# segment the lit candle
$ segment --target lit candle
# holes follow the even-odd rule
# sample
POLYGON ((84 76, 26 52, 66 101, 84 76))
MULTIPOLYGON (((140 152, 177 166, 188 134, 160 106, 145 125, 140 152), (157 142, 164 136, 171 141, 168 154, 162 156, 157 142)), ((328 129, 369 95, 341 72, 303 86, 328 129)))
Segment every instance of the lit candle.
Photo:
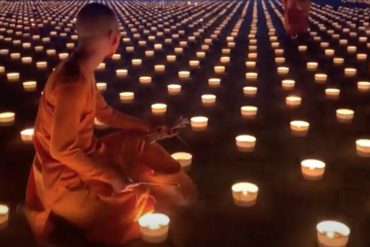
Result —
POLYGON ((118 78, 122 78, 127 77, 128 73, 128 70, 126 69, 117 69, 116 71, 116 75, 118 78))
POLYGON ((211 87, 216 88, 214 87, 219 87, 221 83, 221 79, 219 78, 209 78, 208 81, 208 85, 211 87))
POLYGON ((301 105, 302 99, 300 96, 296 96, 292 95, 293 96, 287 96, 286 99, 286 105, 290 108, 297 108, 301 105))
POLYGON ((208 106, 213 106, 216 102, 216 95, 210 94, 205 94, 201 96, 201 100, 203 105, 208 106))
POLYGON ((256 137, 249 135, 240 135, 235 138, 237 149, 241 152, 253 152, 255 148, 256 142, 256 137))
POLYGON ((135 66, 141 66, 142 62, 142 59, 132 59, 132 65, 135 66))
POLYGON ((165 114, 167 110, 167 105, 163 103, 155 103, 151 105, 151 108, 152 114, 157 116, 161 116, 165 115, 165 114))
POLYGON ((6 227, 7 227, 9 219, 9 209, 7 205, 1 204, 0 205, 0 230, 5 228, 6 227))
POLYGON ((246 79, 249 80, 257 80, 258 78, 258 73, 256 72, 247 72, 245 75, 246 79))
POLYGON ((60 60, 62 60, 66 59, 69 55, 68 53, 59 53, 58 56, 60 60))
POLYGON ((37 69, 43 69, 47 68, 47 62, 45 61, 38 61, 40 62, 36 62, 36 65, 37 69))
POLYGON ((299 45, 298 47, 298 51, 302 53, 307 51, 307 46, 305 45, 299 45))
POLYGON ((32 62, 32 57, 22 57, 21 60, 23 64, 31 64, 32 62))
POLYGON ((208 118, 203 116, 196 116, 191 118, 191 126, 194 131, 205 131, 203 130, 207 129, 208 123, 208 118))
POLYGON ((4 66, 0 66, 0 74, 3 74, 5 71, 5 67, 4 66))
POLYGON ((225 72, 225 66, 214 66, 214 72, 217 74, 221 74, 225 72))
POLYGON ((315 82, 321 84, 325 83, 327 80, 327 74, 321 73, 316 73, 314 76, 315 82))
POLYGON ((360 53, 356 55, 357 60, 360 61, 366 61, 368 56, 367 55, 366 53, 360 53))
POLYGON ((228 56, 223 56, 220 58, 220 62, 223 64, 228 64, 230 61, 230 57, 228 56))
POLYGON ((179 71, 178 74, 179 78, 182 79, 189 79, 190 77, 190 71, 179 71))
POLYGON ((52 56, 56 55, 56 50, 54 49, 48 49, 46 52, 48 56, 52 56))
POLYGON ((295 81, 290 79, 284 79, 286 80, 282 80, 282 85, 283 89, 287 90, 291 90, 293 89, 295 85, 295 81))
POLYGON ((152 80, 152 77, 150 76, 140 76, 139 79, 140 84, 145 85, 151 84, 152 80))
POLYGON ((357 73, 357 69, 355 68, 345 68, 344 72, 346 77, 355 77, 357 73))
POLYGON ((318 63, 316 62, 307 62, 306 66, 308 71, 315 71, 318 67, 318 63))
POLYGON ((107 88, 107 83, 103 82, 97 82, 96 85, 98 90, 101 91, 101 92, 106 90, 107 88))
POLYGON ((113 54, 111 58, 113 58, 111 59, 116 61, 121 59, 121 54, 113 54))
POLYGON ((192 161, 192 155, 190 153, 184 152, 176 152, 171 155, 172 158, 176 160, 176 161, 180 163, 180 164, 183 169, 183 170, 188 171, 190 169, 192 161))
POLYGON ((120 94, 119 92, 120 101, 124 103, 131 103, 134 99, 134 92, 121 92, 120 94))
POLYGON ((168 93, 171 95, 177 95, 181 93, 182 86, 178 84, 169 84, 167 87, 168 93))
POLYGON ((341 108, 336 110, 336 117, 339 122, 346 123, 350 123, 352 120, 354 116, 354 111, 351 109, 347 109, 341 108))
POLYGON ((325 172, 325 170, 326 164, 322 161, 314 159, 306 159, 301 162, 301 171, 304 178, 308 180, 318 180, 322 178, 325 172))
POLYGON ((243 87, 243 93, 245 96, 254 97, 257 93, 257 89, 258 91, 257 87, 251 86, 245 86, 247 87, 243 87))
POLYGON ((289 72, 289 68, 287 67, 283 67, 281 66, 277 68, 277 71, 279 75, 287 75, 289 72))
POLYGON ((20 59, 21 56, 20 53, 11 53, 10 55, 11 59, 16 60, 20 59))
POLYGON ((154 68, 155 72, 162 73, 165 71, 165 65, 161 64, 157 65, 155 65, 154 68))
POLYGON ((21 138, 24 143, 30 143, 32 142, 32 138, 34 133, 34 129, 32 128, 28 128, 26 129, 25 129, 20 132, 21 138))
POLYGON ((328 57, 333 57, 335 53, 334 49, 325 49, 325 55, 328 57))
POLYGON ((20 73, 16 72, 9 72, 11 73, 7 73, 7 77, 8 81, 13 82, 18 81, 20 78, 20 73))
POLYGON ((357 87, 358 91, 362 92, 366 92, 370 91, 370 82, 368 81, 360 81, 357 83, 357 87))
POLYGON ((14 124, 15 118, 15 113, 13 112, 0 112, 0 125, 3 126, 9 126, 14 124))
POLYGON ((253 119, 255 118, 257 114, 258 108, 254 106, 242 106, 241 109, 241 114, 243 118, 249 119, 253 119))
POLYGON ((249 68, 255 68, 256 66, 256 62, 254 61, 246 61, 245 64, 246 67, 249 68))
POLYGON ((295 120, 290 122, 290 128, 292 132, 293 135, 300 136, 306 136, 309 130, 309 128, 310 124, 308 122, 299 120, 295 120))
POLYGON ((189 66, 192 68, 198 68, 200 63, 199 60, 190 60, 189 62, 189 66))
POLYGON ((340 93, 340 89, 334 88, 326 88, 325 91, 326 98, 331 99, 337 99, 339 97, 340 93))
POLYGON ((150 213, 152 214, 147 214, 139 218, 139 221, 138 221, 140 228, 142 238, 145 242, 152 243, 159 243, 163 242, 167 239, 169 227, 170 220, 169 217, 163 214, 155 213, 150 213))
POLYGON ((104 62, 100 63, 97 67, 97 70, 104 70, 106 68, 106 64, 104 62))
POLYGON ((366 157, 370 157, 370 139, 358 139, 356 142, 356 146, 357 154, 360 156, 366 157))
POLYGON ((352 54, 356 52, 357 51, 357 47, 355 46, 348 46, 347 48, 347 52, 350 54, 352 54))
POLYGON ((167 55, 166 58, 168 62, 175 62, 176 60, 176 55, 167 55))
POLYGON ((35 81, 26 81, 22 83, 23 87, 25 91, 35 91, 37 87, 37 82, 35 81))
POLYGON ((344 247, 347 245, 350 233, 350 228, 344 224, 340 222, 336 221, 323 221, 319 223, 318 223, 316 227, 317 233, 318 242, 320 247, 344 247))
POLYGON ((333 60, 334 65, 338 65, 336 66, 341 65, 344 63, 344 58, 338 57, 334 57, 333 60))
POLYGON ((242 207, 250 207, 256 204, 256 202, 258 194, 258 188, 255 184, 246 182, 240 182, 242 183, 237 183, 232 186, 232 193, 235 205, 242 207))
POLYGON ((285 57, 276 57, 275 59, 275 63, 279 64, 283 64, 285 61, 285 57))

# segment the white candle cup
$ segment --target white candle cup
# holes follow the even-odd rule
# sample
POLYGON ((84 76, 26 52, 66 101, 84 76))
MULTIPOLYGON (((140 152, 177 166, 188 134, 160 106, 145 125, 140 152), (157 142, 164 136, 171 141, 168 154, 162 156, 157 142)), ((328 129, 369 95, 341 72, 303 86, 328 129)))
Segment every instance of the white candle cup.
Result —
POLYGON ((189 62, 189 66, 192 68, 198 68, 200 63, 199 60, 190 60, 189 62))
POLYGON ((339 66, 339 65, 343 65, 344 61, 344 58, 340 57, 334 57, 333 60, 334 65, 339 66))
POLYGON ((361 61, 366 61, 368 57, 369 56, 365 53, 360 53, 356 55, 356 58, 357 60, 363 62, 361 61))
POLYGON ((125 50, 127 51, 125 52, 132 53, 135 51, 135 48, 132 46, 127 46, 125 50))
POLYGON ((107 88, 107 83, 103 82, 97 82, 96 85, 98 90, 101 92, 105 91, 107 88))
POLYGON ((19 60, 21 58, 21 54, 19 53, 11 53, 10 56, 12 60, 19 60))
POLYGON ((182 86, 179 84, 169 84, 167 87, 168 93, 171 95, 177 95, 181 93, 182 86))
POLYGON ((243 87, 243 92, 244 96, 251 97, 257 96, 256 95, 258 90, 257 87, 251 86, 245 86, 247 87, 243 87))
POLYGON ((216 101, 216 95, 210 94, 205 94, 201 96, 201 100, 203 105, 206 106, 211 106, 215 105, 216 101))
POLYGON ((252 60, 256 60, 258 57, 257 53, 253 52, 254 53, 248 53, 248 59, 252 60))
POLYGON ((4 66, 0 66, 0 74, 6 73, 5 72, 5 67, 4 66))
POLYGON ((31 64, 33 60, 32 57, 22 57, 21 60, 22 63, 25 64, 31 64))
POLYGON ((121 92, 120 94, 119 92, 120 101, 123 103, 129 103, 133 102, 135 94, 133 93, 135 92, 121 92))
POLYGON ((308 71, 313 71, 317 70, 318 66, 318 63, 316 62, 307 62, 306 67, 308 71))
POLYGON ((335 50, 333 49, 325 49, 325 55, 328 57, 333 57, 335 54, 335 50))
POLYGON ((34 133, 34 129, 32 128, 28 128, 26 129, 25 129, 20 132, 21 140, 25 143, 30 143, 32 142, 32 138, 34 133))
POLYGON ((36 68, 39 69, 46 69, 48 64, 47 63, 46 61, 38 61, 40 62, 36 62, 36 68))
POLYGON ((276 57, 275 60, 276 65, 277 64, 281 64, 285 63, 285 57, 276 57))
POLYGON ((137 67, 142 65, 142 59, 132 59, 131 63, 132 63, 133 66, 137 67))
POLYGON ((256 67, 256 62, 254 61, 246 61, 245 64, 246 67, 251 69, 256 67))
POLYGON ((176 60, 176 55, 167 55, 166 58, 167 61, 170 62, 175 62, 176 60))
POLYGON ((301 170, 303 177, 307 180, 320 180, 323 176, 325 172, 325 170, 326 164, 322 161, 314 159, 306 159, 301 162, 301 170))
POLYGON ((355 68, 345 68, 344 73, 346 77, 350 77, 351 78, 356 76, 357 74, 357 69, 355 68))
POLYGON ((203 59, 206 55, 207 54, 203 51, 198 52, 196 53, 196 57, 199 59, 203 59))
POLYGON ((31 92, 36 90, 37 88, 37 82, 35 81, 26 81, 22 83, 24 90, 27 91, 31 92))
POLYGON ((162 116, 166 114, 167 110, 167 105, 163 103, 155 103, 151 105, 151 110, 152 114, 158 116, 162 116))
POLYGON ((247 72, 245 75, 246 79, 252 81, 256 81, 258 78, 258 73, 256 72, 247 72))
POLYGON ((224 64, 228 64, 230 61, 230 57, 228 56, 222 56, 220 59, 220 63, 224 64))
POLYGON ((9 219, 9 207, 7 205, 1 204, 0 205, 0 230, 1 230, 7 227, 9 219))
POLYGON ((289 72, 289 67, 283 67, 281 66, 277 68, 277 71, 279 75, 283 76, 288 74, 289 72))
POLYGON ((294 120, 290 122, 290 126, 291 132, 294 136, 298 136, 302 137, 307 135, 308 133, 310 124, 308 122, 300 120, 294 120))
POLYGON ((370 157, 370 139, 360 139, 356 140, 356 147, 357 153, 359 156, 366 157, 370 157))
POLYGON ((139 79, 139 83, 143 85, 148 85, 152 83, 152 77, 150 76, 140 76, 139 79))
POLYGON ((307 46, 305 45, 299 45, 298 47, 298 51, 302 53, 306 52, 307 50, 307 46))
POLYGON ((116 72, 116 76, 119 78, 123 78, 127 77, 128 73, 128 70, 126 69, 117 69, 116 72))
POLYGON ((197 131, 203 131, 207 129, 208 123, 208 118, 204 116, 196 116, 191 118, 191 124, 192 130, 197 131))
POLYGON ((106 68, 106 64, 103 62, 99 64, 96 69, 99 70, 104 70, 106 68))
POLYGON ((165 65, 161 64, 157 64, 159 65, 155 65, 154 68, 155 72, 160 73, 166 72, 165 71, 165 67, 166 69, 165 65))
POLYGON ((257 114, 258 108, 254 106, 242 106, 241 109, 241 114, 243 118, 248 119, 253 119, 255 118, 257 114))
POLYGON ((238 151, 243 152, 253 152, 255 148, 256 142, 256 137, 249 135, 240 135, 235 138, 236 144, 238 151))
POLYGON ((209 78, 208 81, 208 85, 213 88, 219 87, 221 83, 221 79, 219 78, 209 78))
POLYGON ((217 66, 214 66, 214 72, 217 74, 221 74, 225 73, 225 66, 219 66, 221 65, 217 66))
POLYGON ((19 80, 20 78, 20 73, 16 72, 9 72, 11 73, 7 73, 7 80, 11 82, 15 82, 19 80))
POLYGON ((67 53, 59 53, 58 56, 60 60, 66 60, 64 59, 68 58, 69 54, 67 53))
POLYGON ((13 112, 0 112, 0 126, 10 126, 14 124, 15 120, 15 113, 13 112))
POLYGON ((167 239, 168 235, 169 225, 170 221, 169 217, 163 214, 155 213, 150 213, 152 214, 147 214, 139 218, 139 221, 138 221, 140 228, 142 238, 145 242, 152 243, 159 243, 163 242, 167 239))
POLYGON ((316 73, 314 76, 314 78, 315 82, 319 84, 323 84, 326 83, 328 75, 327 77, 327 74, 321 73, 316 73))
POLYGON ((300 107, 302 100, 303 99, 299 96, 298 96, 290 95, 292 96, 287 96, 286 99, 286 104, 288 108, 295 108, 293 109, 300 107))
POLYGON ((56 54, 56 50, 54 49, 48 49, 46 52, 48 56, 55 56, 56 54))
POLYGON ((325 90, 325 94, 327 99, 338 99, 340 95, 340 89, 334 88, 326 88, 325 90))
POLYGON ((341 108, 336 110, 336 117, 338 122, 345 123, 351 123, 353 119, 354 115, 354 110, 350 109, 341 108))
POLYGON ((237 183, 232 186, 232 194, 235 206, 236 205, 242 207, 250 207, 255 205, 257 200, 258 194, 258 188, 256 184, 245 182, 240 182, 242 183, 237 183))
POLYGON ((320 247, 346 247, 349 239, 350 232, 350 228, 344 224, 340 222, 336 221, 323 221, 319 223, 318 223, 316 227, 319 246, 320 247))
POLYGON ((189 79, 190 77, 190 71, 179 71, 178 73, 178 77, 181 79, 189 79))
POLYGON ((116 61, 121 60, 121 54, 113 54, 111 58, 112 60, 116 61))
POLYGON ((295 81, 290 79, 284 79, 286 80, 282 80, 282 88, 285 90, 290 90, 294 89, 295 85, 295 81))
POLYGON ((182 169, 186 171, 190 170, 190 169, 192 162, 192 155, 190 153, 184 152, 176 152, 171 155, 171 157, 177 161, 181 165, 182 169))
POLYGON ((357 87, 358 91, 363 92, 369 92, 370 90, 370 81, 361 81, 357 82, 357 87))
POLYGON ((223 48, 222 50, 222 54, 227 55, 231 53, 231 49, 229 48, 223 48))
POLYGON ((0 55, 8 55, 9 53, 9 49, 0 49, 0 55))
POLYGON ((355 46, 348 46, 347 49, 347 51, 349 54, 353 54, 357 52, 357 47, 355 46))

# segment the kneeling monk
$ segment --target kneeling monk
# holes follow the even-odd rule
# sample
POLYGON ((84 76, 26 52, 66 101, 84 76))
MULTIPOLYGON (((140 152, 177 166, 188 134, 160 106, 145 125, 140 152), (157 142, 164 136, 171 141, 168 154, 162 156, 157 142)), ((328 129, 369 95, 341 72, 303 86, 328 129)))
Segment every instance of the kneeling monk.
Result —
MULTIPOLYGON (((36 152, 28 183, 25 212, 32 229, 39 240, 45 240, 53 228, 53 223, 50 219, 51 214, 61 217, 84 231, 89 240, 113 245, 120 244, 139 237, 138 217, 154 210, 154 197, 158 203, 165 201, 169 203, 184 204, 194 200, 196 191, 191 179, 181 170, 181 166, 160 146, 154 142, 147 141, 147 134, 159 129, 145 122, 128 116, 111 108, 97 90, 94 72, 97 66, 107 57, 115 53, 120 43, 119 27, 113 11, 103 4, 93 3, 82 8, 77 17, 76 26, 79 37, 79 43, 75 52, 52 72, 45 86, 41 99, 35 124, 33 141, 36 152), (122 130, 97 140, 93 133, 95 118, 103 123, 122 130)), ((160 132, 167 133, 170 128, 161 127, 160 132)))

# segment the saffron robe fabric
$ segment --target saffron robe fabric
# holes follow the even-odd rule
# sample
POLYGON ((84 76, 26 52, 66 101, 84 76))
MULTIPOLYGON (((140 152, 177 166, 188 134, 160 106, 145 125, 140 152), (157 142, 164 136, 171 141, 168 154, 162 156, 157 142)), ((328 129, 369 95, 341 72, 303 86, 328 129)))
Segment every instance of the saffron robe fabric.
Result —
POLYGON ((309 5, 306 3, 302 5, 308 5, 306 6, 299 6, 299 5, 296 0, 283 0, 284 14, 284 24, 286 31, 290 36, 294 36, 305 33, 308 31, 309 24, 308 11, 309 5))

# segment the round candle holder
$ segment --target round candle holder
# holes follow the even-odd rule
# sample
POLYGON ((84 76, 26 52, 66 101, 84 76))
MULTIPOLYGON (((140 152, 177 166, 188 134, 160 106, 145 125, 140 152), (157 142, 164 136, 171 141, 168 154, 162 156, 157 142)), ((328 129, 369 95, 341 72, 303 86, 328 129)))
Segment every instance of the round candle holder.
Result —
POLYGON ((134 98, 134 94, 135 96, 134 92, 121 92, 120 94, 119 92, 120 101, 124 103, 129 103, 133 102, 134 98))
POLYGON ((140 217, 138 222, 140 227, 141 235, 143 240, 148 243, 159 243, 163 242, 167 239, 168 235, 169 226, 170 220, 168 216, 163 214, 155 213, 150 213, 152 214, 147 214, 141 217, 140 217))
POLYGON ((254 106, 250 106, 246 105, 248 106, 242 106, 241 109, 241 114, 243 118, 248 119, 253 119, 255 118, 257 114, 258 108, 254 106))
POLYGON ((317 233, 317 237, 319 245, 319 247, 346 247, 349 239, 350 232, 350 228, 344 224, 340 222, 336 221, 330 221, 323 221, 318 223, 316 227, 317 233))
POLYGON ((258 190, 259 190, 258 186, 252 183, 246 182, 240 182, 242 183, 237 183, 235 184, 231 187, 234 204, 240 207, 250 207, 255 205, 258 195, 258 190))
POLYGON ((181 165, 182 169, 186 171, 190 170, 190 169, 192 162, 192 155, 190 153, 184 152, 176 152, 171 155, 171 157, 177 161, 181 165))
POLYGON ((10 126, 14 124, 15 120, 15 113, 13 112, 0 112, 0 126, 10 126))
POLYGON ((340 89, 334 88, 326 88, 325 90, 325 94, 327 99, 332 99, 334 100, 339 98, 340 94, 340 89))
POLYGON ((160 116, 164 116, 166 114, 167 110, 167 105, 163 103, 155 103, 151 105, 151 110, 153 115, 160 116))
POLYGON ((253 152, 255 148, 256 142, 256 137, 255 137, 251 135, 240 135, 235 138, 236 144, 238 151, 243 152, 253 152))
POLYGON ((207 129, 208 123, 208 118, 204 116, 196 116, 191 118, 191 124, 192 130, 197 131, 203 131, 207 129))
POLYGON ((35 81, 26 81, 22 83, 24 90, 30 92, 35 91, 37 88, 37 82, 35 81))
POLYGON ((219 87, 221 84, 221 79, 219 78, 209 78, 208 81, 208 85, 213 88, 219 87))
POLYGON ((287 96, 286 99, 286 104, 288 108, 292 108, 294 109, 300 107, 302 100, 303 99, 299 96, 291 95, 292 96, 287 96))
POLYGON ((201 100, 203 105, 206 106, 211 106, 215 105, 216 101, 216 95, 210 94, 205 94, 201 96, 201 100))
POLYGON ((336 110, 336 117, 338 122, 343 123, 351 123, 353 119, 355 111, 351 109, 341 108, 336 110))
POLYGON ((152 77, 150 76, 140 76, 139 79, 139 83, 143 85, 148 85, 152 83, 152 77))
POLYGON ((286 80, 282 80, 282 88, 285 90, 290 90, 294 89, 295 85, 295 81, 291 79, 284 79, 286 80))
POLYGON ((243 92, 244 96, 251 97, 252 97, 256 96, 258 89, 257 87, 251 86, 245 86, 247 87, 243 87, 243 92))
POLYGON ((357 83, 357 88, 359 92, 369 92, 370 90, 370 81, 360 81, 358 82, 357 83))
POLYGON ((181 93, 182 86, 179 84, 169 84, 167 87, 168 93, 171 95, 177 95, 181 93))
POLYGON ((300 120, 294 120, 290 122, 290 126, 291 132, 294 136, 303 137, 307 135, 308 133, 310 124, 308 122, 300 120))
POLYGON ((362 157, 370 157, 370 139, 359 139, 357 140, 356 141, 356 146, 357 154, 362 157))
POLYGON ((30 143, 32 142, 32 138, 34 133, 34 129, 32 128, 28 128, 26 129, 25 129, 20 132, 21 140, 25 143, 30 143))
POLYGON ((0 205, 0 230, 1 230, 7 227, 9 219, 9 207, 7 205, 1 204, 0 205))
POLYGON ((318 180, 322 179, 323 175, 324 175, 325 171, 326 164, 322 161, 314 159, 306 159, 301 162, 301 170, 303 177, 307 180, 318 180))

